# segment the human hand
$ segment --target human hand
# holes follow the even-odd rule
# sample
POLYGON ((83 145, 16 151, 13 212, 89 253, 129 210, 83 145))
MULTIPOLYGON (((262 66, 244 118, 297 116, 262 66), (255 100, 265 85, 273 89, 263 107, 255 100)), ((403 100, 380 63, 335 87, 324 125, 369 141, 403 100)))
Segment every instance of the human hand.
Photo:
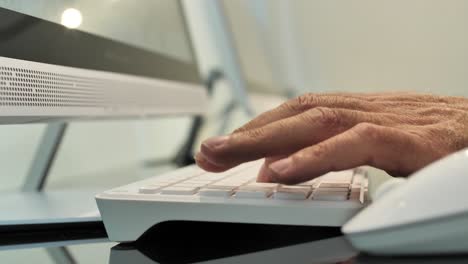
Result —
POLYGON ((245 162, 266 157, 265 163, 259 173, 257 181, 275 182, 293 184, 306 181, 329 172, 348 169, 363 165, 367 165, 382 169, 393 175, 405 176, 446 155, 468 146, 468 99, 457 97, 447 97, 409 93, 388 93, 366 94, 336 93, 332 94, 306 94, 288 101, 276 108, 262 114, 229 135, 211 138, 202 143, 201 150, 195 157, 197 164, 206 171, 221 172, 245 162))

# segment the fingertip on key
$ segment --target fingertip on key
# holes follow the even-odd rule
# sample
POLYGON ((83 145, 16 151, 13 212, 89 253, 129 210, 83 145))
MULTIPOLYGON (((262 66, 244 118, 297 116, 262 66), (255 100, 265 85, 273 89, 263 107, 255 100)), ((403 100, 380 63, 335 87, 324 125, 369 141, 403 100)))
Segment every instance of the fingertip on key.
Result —
POLYGON ((225 170, 225 169, 214 164, 207 160, 203 153, 199 152, 194 156, 194 159, 197 165, 201 168, 207 171, 214 172, 221 172, 225 170))
POLYGON ((290 158, 286 158, 274 162, 269 165, 269 167, 276 175, 280 176, 284 176, 290 169, 292 165, 292 159, 290 158))
POLYGON ((258 173, 257 178, 257 182, 273 182, 271 177, 271 173, 272 174, 270 170, 266 164, 263 164, 258 173))

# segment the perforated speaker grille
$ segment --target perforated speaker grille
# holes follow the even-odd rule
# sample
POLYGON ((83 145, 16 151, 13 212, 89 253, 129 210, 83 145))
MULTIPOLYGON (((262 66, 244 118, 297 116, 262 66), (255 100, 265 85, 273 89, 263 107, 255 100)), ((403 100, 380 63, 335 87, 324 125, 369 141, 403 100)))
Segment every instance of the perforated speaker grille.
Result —
POLYGON ((196 114, 204 112, 207 101, 206 90, 198 84, 180 82, 176 80, 157 79, 111 72, 85 69, 48 64, 2 57, 0 55, 0 123, 18 123, 39 120, 45 120, 65 118, 93 118, 120 117, 156 115, 163 114, 196 114))
POLYGON ((35 70, 13 67, 6 67, 2 66, 0 69, 0 106, 27 106, 50 107, 100 107, 111 103, 106 100, 102 90, 104 86, 109 85, 108 82, 94 78, 72 76, 65 74, 35 70))

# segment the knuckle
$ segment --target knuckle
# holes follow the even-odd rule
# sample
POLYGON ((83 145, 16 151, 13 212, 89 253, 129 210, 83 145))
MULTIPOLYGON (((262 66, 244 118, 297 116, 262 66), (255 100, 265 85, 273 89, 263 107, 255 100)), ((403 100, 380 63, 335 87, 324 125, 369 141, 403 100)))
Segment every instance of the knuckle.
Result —
POLYGON ((436 106, 430 106, 421 109, 417 109, 416 112, 417 114, 425 116, 429 115, 433 115, 432 116, 436 115, 438 116, 443 114, 445 110, 440 107, 436 106))
POLYGON ((309 160, 314 159, 312 160, 318 159, 322 159, 320 158, 325 157, 330 148, 327 144, 321 143, 318 144, 310 148, 306 151, 302 151, 292 156, 292 161, 296 163, 300 163, 302 161, 309 160))
POLYGON ((300 112, 299 108, 296 103, 295 100, 297 99, 293 99, 281 104, 278 108, 278 110, 281 112, 300 112))
POLYGON ((248 128, 248 124, 244 125, 246 126, 240 127, 232 131, 233 134, 235 134, 248 131, 247 126, 248 128))
POLYGON ((443 133, 441 130, 430 127, 428 127, 424 129, 409 129, 408 132, 411 136, 412 141, 416 144, 423 145, 428 151, 428 153, 446 152, 451 146, 446 142, 447 137, 440 137, 443 133))
POLYGON ((291 162, 292 167, 297 167, 300 163, 303 159, 304 161, 304 154, 301 152, 299 152, 294 154, 289 157, 291 162))
POLYGON ((314 107, 317 105, 317 100, 315 95, 311 93, 307 93, 293 99, 285 103, 285 107, 287 107, 295 111, 304 111, 314 107))
POLYGON ((263 138, 265 134, 265 129, 263 128, 256 128, 258 129, 253 129, 245 131, 242 133, 245 135, 249 138, 254 139, 252 140, 257 140, 263 138))
POLYGON ((438 96, 432 95, 433 100, 437 102, 442 104, 446 104, 450 103, 450 101, 449 97, 443 96, 438 96))
POLYGON ((355 130, 354 130, 357 135, 367 140, 379 141, 382 139, 383 133, 382 129, 380 126, 370 123, 359 123, 359 124, 355 126, 355 130))
MULTIPOLYGON (((272 126, 267 128, 275 129, 273 130, 275 131, 271 131, 275 134, 281 134, 281 131, 287 132, 285 131, 292 132, 291 127, 292 129, 293 124, 290 124, 292 123, 287 121, 289 120, 280 120, 275 123, 274 127, 272 126)), ((288 133, 289 134, 291 135, 292 134, 288 133)))
POLYGON ((423 140, 425 140, 427 146, 433 146, 432 149, 441 150, 445 154, 451 153, 451 152, 465 148, 468 137, 465 133, 459 131, 466 131, 464 127, 463 123, 455 122, 447 122, 442 125, 438 125, 430 127, 428 127, 424 130, 420 132, 424 136, 423 140))
POLYGON ((318 121, 324 126, 327 127, 334 127, 340 125, 341 121, 341 117, 336 110, 328 108, 322 107, 318 107, 312 110, 314 110, 314 115, 319 115, 318 121))
POLYGON ((311 155, 316 158, 320 158, 324 156, 329 150, 329 146, 325 144, 318 144, 312 148, 310 154, 311 155))
POLYGON ((456 111, 453 115, 453 120, 458 124, 468 124, 468 113, 465 111, 456 111))

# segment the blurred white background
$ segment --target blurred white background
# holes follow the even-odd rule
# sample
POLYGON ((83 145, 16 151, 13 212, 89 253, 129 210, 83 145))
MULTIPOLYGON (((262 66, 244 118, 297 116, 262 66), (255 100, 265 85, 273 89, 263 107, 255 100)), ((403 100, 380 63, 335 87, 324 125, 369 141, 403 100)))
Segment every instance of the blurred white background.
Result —
MULTIPOLYGON (((310 92, 347 91, 372 91, 405 90, 441 94, 468 96, 468 0, 294 0, 224 0, 225 12, 229 20, 244 73, 247 77, 252 104, 258 113, 280 103, 288 95, 310 92)), ((183 141, 190 125, 190 117, 169 118, 160 119, 132 121, 114 121, 77 123, 71 124, 46 188, 87 187, 97 187, 107 188, 136 180, 146 175, 140 171, 142 160, 171 157, 183 141)), ((45 125, 0 126, 0 191, 17 191, 24 179, 36 147, 45 125)), ((209 27, 200 22, 201 6, 208 4, 210 0, 184 0, 188 13, 197 54, 203 74, 213 65, 220 64, 219 57, 209 39, 209 27)), ((40 250, 23 250, 24 255, 16 252, 0 252, 0 259, 9 258, 11 263, 20 263, 35 256, 47 263, 47 256, 40 250)), ((161 11, 132 0, 105 0, 98 3, 122 3, 131 14, 154 12, 156 18, 161 11)), ((87 11, 104 12, 96 8, 96 1, 70 1, 59 1, 61 7, 81 7, 85 26, 87 11)), ((146 36, 138 34, 124 26, 106 24, 117 37, 131 39, 146 36)), ((228 128, 234 128, 247 120, 247 116, 238 108, 228 128)), ((106 258, 107 253, 96 250, 92 254, 98 254, 98 259, 89 256, 81 263, 102 263, 106 258)), ((42 8, 37 0, 24 0, 21 7, 31 10, 42 8)), ((0 6, 14 6, 20 1, 0 0, 0 6)), ((91 248, 84 246, 71 248, 84 253, 91 248)), ((214 129, 209 127, 204 129, 205 136, 213 134, 214 129)), ((217 100, 224 102, 229 93, 224 92, 217 100)), ((209 113, 211 122, 217 122, 213 113, 209 113)), ((146 27, 145 32, 153 31, 151 27, 146 27)), ((98 26, 106 23, 97 21, 98 26)), ((126 16, 117 11, 118 16, 126 16)))
POLYGON ((235 1, 224 1, 235 33, 244 68, 250 80, 266 87, 276 87, 278 79, 286 85, 297 88, 299 92, 407 90, 458 95, 467 95, 468 71, 468 35, 466 29, 468 25, 468 1, 460 0, 354 0, 347 1, 335 0, 304 0, 294 1, 272 0, 239 0, 235 1), (266 26, 259 26, 258 21, 265 21, 266 26), (271 60, 275 70, 266 71, 271 68, 271 60))

